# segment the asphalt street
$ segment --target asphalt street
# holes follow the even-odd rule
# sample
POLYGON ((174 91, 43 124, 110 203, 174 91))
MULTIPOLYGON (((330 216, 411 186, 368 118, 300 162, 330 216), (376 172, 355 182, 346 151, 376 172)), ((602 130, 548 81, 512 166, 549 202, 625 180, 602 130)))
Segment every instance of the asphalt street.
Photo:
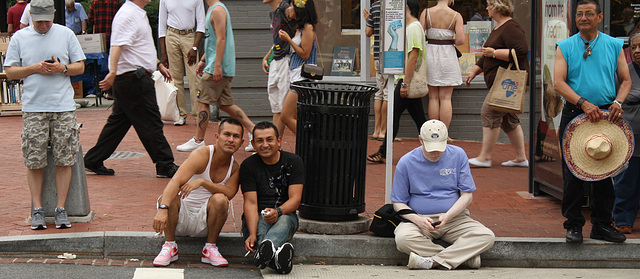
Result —
POLYGON ((0 264, 0 278, 84 278, 99 279, 103 278, 160 279, 229 278, 305 278, 324 279, 347 278, 351 279, 364 278, 435 278, 516 278, 520 279, 533 278, 548 278, 561 279, 565 278, 596 279, 608 278, 625 279, 638 278, 638 269, 588 269, 534 268, 483 268, 475 270, 410 270, 402 266, 341 265, 296 265, 290 275, 277 274, 268 269, 263 270, 242 267, 216 268, 189 267, 185 268, 154 268, 119 266, 98 266, 54 264, 13 263, 15 264, 0 264))

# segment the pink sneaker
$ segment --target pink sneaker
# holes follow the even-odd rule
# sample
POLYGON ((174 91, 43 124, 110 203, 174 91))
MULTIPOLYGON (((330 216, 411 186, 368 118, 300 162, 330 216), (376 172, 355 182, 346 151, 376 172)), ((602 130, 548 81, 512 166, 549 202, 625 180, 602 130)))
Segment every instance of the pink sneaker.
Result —
POLYGON ((214 266, 221 267, 227 267, 228 265, 228 261, 219 253, 218 248, 216 245, 205 245, 202 252, 201 262, 210 264, 214 266))
POLYGON ((169 265, 169 264, 178 260, 178 249, 177 244, 170 243, 166 243, 164 244, 163 244, 162 248, 158 256, 154 259, 153 264, 154 266, 159 267, 164 267, 169 265))

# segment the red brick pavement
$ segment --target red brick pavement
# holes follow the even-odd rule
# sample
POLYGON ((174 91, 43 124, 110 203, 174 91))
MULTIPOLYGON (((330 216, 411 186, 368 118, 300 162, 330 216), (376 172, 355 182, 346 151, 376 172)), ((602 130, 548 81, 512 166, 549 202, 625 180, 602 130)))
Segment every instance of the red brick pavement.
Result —
MULTIPOLYGON (((20 150, 21 117, 17 116, 2 116, 0 120, 0 146, 4 147, 0 155, 0 161, 5 162, 2 169, 0 188, 2 199, 0 206, 5 221, 0 224, 0 236, 47 234, 56 233, 102 231, 152 231, 155 201, 169 180, 155 178, 155 168, 148 156, 129 159, 112 159, 105 162, 105 166, 116 169, 116 176, 102 176, 87 174, 87 180, 91 209, 97 213, 95 220, 89 223, 74 223, 71 229, 58 230, 51 226, 48 230, 32 231, 26 222, 30 210, 30 202, 25 170, 20 150)), ((528 193, 528 170, 524 168, 504 168, 498 163, 510 159, 511 149, 509 145, 499 144, 494 149, 493 168, 472 169, 478 190, 474 192, 474 200, 469 208, 473 216, 493 230, 498 237, 564 237, 565 231, 562 227, 563 218, 560 211, 560 201, 551 197, 531 197, 528 193)), ((384 203, 384 165, 367 163, 366 210, 363 214, 370 216, 384 203)), ((81 143, 85 152, 94 145, 101 129, 110 113, 106 110, 78 111, 78 118, 84 125, 81 131, 81 143)), ((166 124, 164 131, 168 141, 174 150, 175 162, 180 165, 189 154, 175 151, 175 147, 192 137, 194 130, 194 120, 190 118, 187 125, 178 127, 166 124)), ((242 195, 238 194, 233 199, 235 226, 232 217, 228 219, 222 231, 228 232, 239 231, 241 224, 240 217, 242 213, 242 195)), ((146 153, 135 132, 132 128, 116 150, 146 153)), ((406 139, 402 142, 394 144, 395 160, 419 144, 417 139, 406 139)), ((453 143, 465 149, 470 157, 478 155, 481 144, 476 142, 457 141, 453 143)), ((289 151, 294 151, 295 137, 288 131, 284 138, 283 149, 289 151)), ((213 131, 217 130, 217 124, 211 124, 206 139, 207 143, 213 143, 213 131)), ((238 163, 251 154, 242 148, 235 155, 238 163)), ((369 153, 375 152, 381 142, 371 140, 367 143, 369 153)), ((640 238, 640 232, 635 232, 629 238, 640 238)), ((590 225, 588 221, 584 231, 588 235, 590 225)))

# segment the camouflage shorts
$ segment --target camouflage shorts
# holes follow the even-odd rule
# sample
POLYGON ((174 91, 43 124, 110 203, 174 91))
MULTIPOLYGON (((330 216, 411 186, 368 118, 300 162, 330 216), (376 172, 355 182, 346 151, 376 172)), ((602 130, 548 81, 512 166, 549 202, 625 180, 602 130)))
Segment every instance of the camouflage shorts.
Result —
POLYGON ((25 160, 25 166, 29 169, 40 169, 47 166, 47 148, 50 142, 52 150, 53 161, 56 166, 73 166, 76 162, 76 153, 79 148, 79 125, 74 111, 66 112, 23 112, 23 126, 21 146, 23 156, 25 160))

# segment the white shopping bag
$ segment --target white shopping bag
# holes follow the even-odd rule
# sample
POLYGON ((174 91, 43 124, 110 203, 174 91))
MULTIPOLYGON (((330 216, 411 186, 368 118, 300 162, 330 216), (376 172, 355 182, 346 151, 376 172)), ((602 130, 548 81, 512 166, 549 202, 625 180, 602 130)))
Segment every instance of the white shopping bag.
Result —
POLYGON ((153 80, 155 81, 155 85, 156 95, 157 101, 161 115, 161 120, 166 121, 175 122, 179 120, 180 117, 176 99, 177 89, 172 83, 168 83, 164 81, 164 77, 160 73, 159 71, 155 71, 152 76, 153 80))

